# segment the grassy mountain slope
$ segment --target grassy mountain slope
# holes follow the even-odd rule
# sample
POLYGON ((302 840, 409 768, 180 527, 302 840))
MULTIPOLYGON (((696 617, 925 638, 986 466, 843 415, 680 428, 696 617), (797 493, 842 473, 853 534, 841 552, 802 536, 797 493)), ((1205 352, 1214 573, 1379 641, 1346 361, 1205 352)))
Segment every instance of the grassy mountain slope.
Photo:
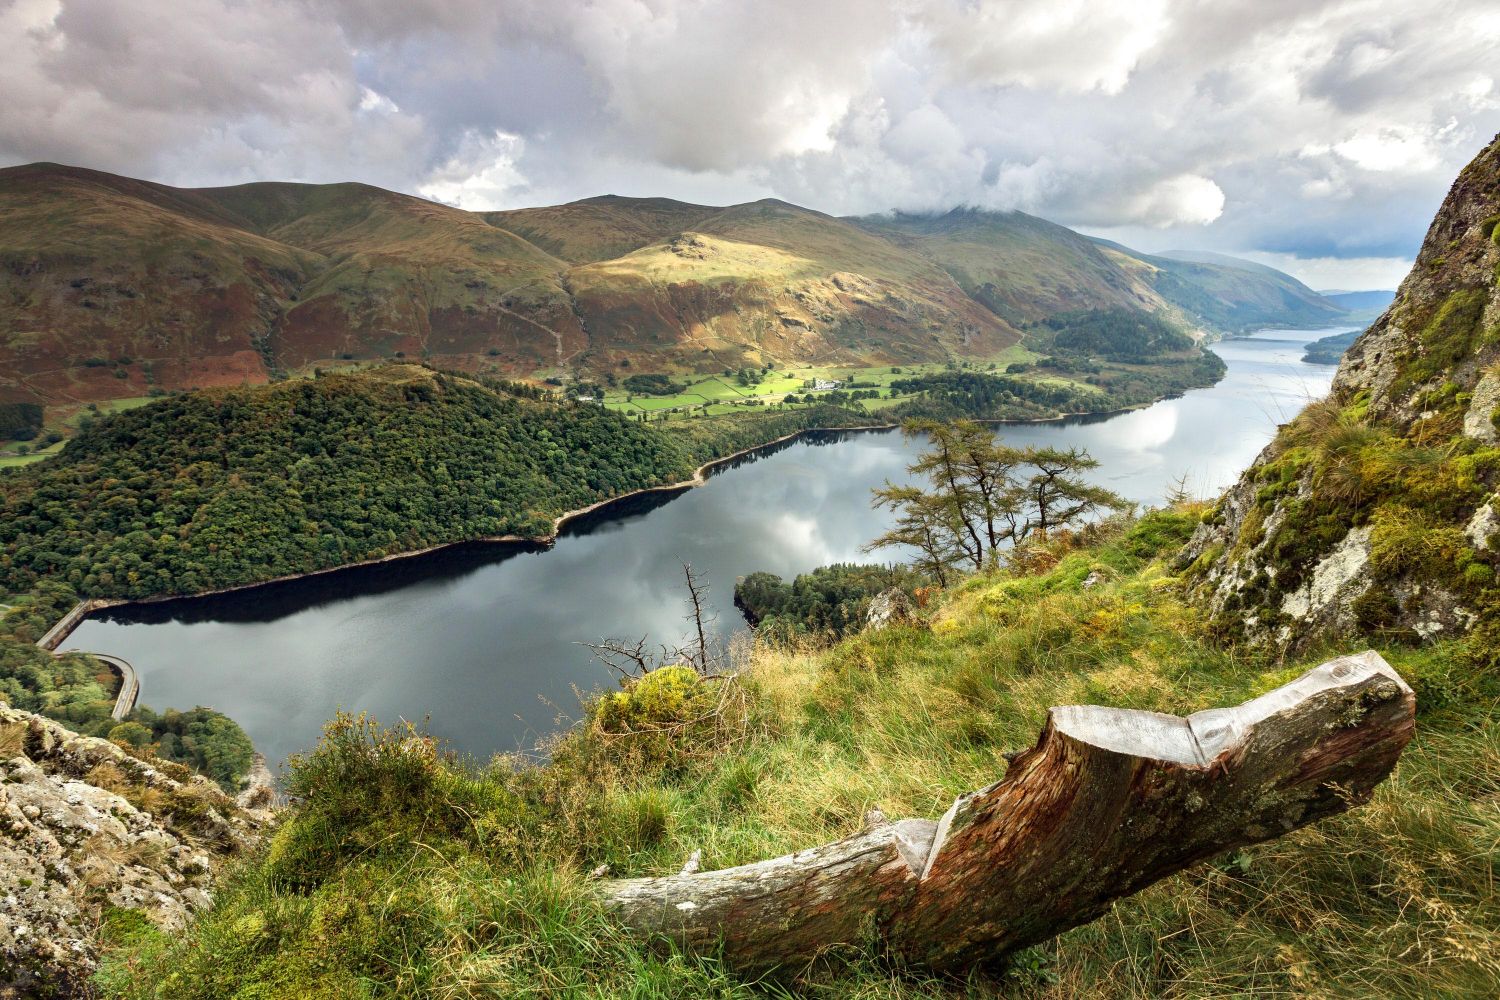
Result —
POLYGON ((1064 227, 1018 212, 1000 213, 961 208, 940 216, 893 215, 863 217, 857 223, 929 258, 950 274, 964 290, 1014 325, 1032 322, 1062 310, 1121 307, 1159 311, 1165 303, 1127 270, 1118 266, 1092 241, 1064 227))
POLYGON ((566 264, 512 233, 490 225, 473 213, 359 184, 318 185, 252 184, 233 188, 204 190, 201 194, 251 220, 267 237, 320 255, 321 267, 288 304, 272 339, 272 352, 280 366, 291 369, 348 354, 355 357, 387 356, 398 351, 413 356, 492 356, 511 367, 529 369, 555 362, 553 337, 577 339, 580 334, 558 279, 566 264))
POLYGON ((0 402, 82 403, 199 386, 263 381, 318 364, 400 357, 427 359, 447 368, 531 377, 569 372, 596 379, 617 369, 703 372, 763 364, 881 364, 993 358, 1020 339, 1020 325, 1079 308, 1136 308, 1212 324, 1303 319, 1308 305, 1290 295, 1281 314, 1269 293, 1248 310, 1193 285, 1235 271, 1216 265, 1155 264, 1101 249, 1074 232, 1028 216, 959 211, 940 218, 838 219, 772 199, 725 208, 609 195, 559 206, 477 214, 363 185, 263 183, 189 191, 51 163, 0 171, 0 402), (1211 303, 1196 312, 1173 304, 1197 294, 1211 303))
POLYGON ((1020 340, 1018 332, 978 305, 939 268, 848 222, 779 201, 767 200, 724 209, 694 222, 695 229, 615 259, 578 267, 566 276, 585 327, 597 342, 655 352, 662 363, 701 355, 711 368, 746 364, 868 360, 881 363, 991 356, 1020 340))
POLYGON ((481 213, 487 222, 516 234, 570 264, 592 263, 626 255, 647 245, 695 228, 699 221, 720 211, 713 207, 690 204, 663 198, 635 198, 607 195, 555 206, 481 213))
POLYGON ((285 300, 317 270, 318 256, 241 228, 234 216, 200 195, 86 170, 40 164, 0 171, 0 365, 0 392, 8 399, 61 401, 144 395, 152 385, 214 384, 266 379, 266 347, 285 300))
POLYGON ((1284 273, 1262 265, 1219 254, 1203 252, 1153 256, 1101 241, 1106 253, 1134 273, 1158 295, 1206 328, 1233 333, 1274 325, 1293 327, 1315 327, 1335 324, 1343 320, 1346 310, 1284 273))

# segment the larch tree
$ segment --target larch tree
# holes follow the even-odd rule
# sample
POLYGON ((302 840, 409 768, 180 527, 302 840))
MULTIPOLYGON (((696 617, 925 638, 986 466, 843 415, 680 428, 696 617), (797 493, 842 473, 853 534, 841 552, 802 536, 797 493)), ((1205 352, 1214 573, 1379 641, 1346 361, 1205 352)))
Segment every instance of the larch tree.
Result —
POLYGON ((925 436, 931 444, 907 469, 915 477, 927 480, 927 486, 887 484, 874 491, 876 507, 890 508, 898 514, 895 526, 869 544, 867 550, 906 545, 918 551, 917 566, 944 586, 954 568, 963 565, 977 572, 994 563, 1003 549, 1049 533, 1099 512, 1124 510, 1131 505, 1114 492, 1087 482, 1083 475, 1099 466, 1083 449, 1033 448, 1019 449, 999 442, 990 428, 970 420, 946 424, 929 420, 909 420, 902 426, 907 437, 925 436))

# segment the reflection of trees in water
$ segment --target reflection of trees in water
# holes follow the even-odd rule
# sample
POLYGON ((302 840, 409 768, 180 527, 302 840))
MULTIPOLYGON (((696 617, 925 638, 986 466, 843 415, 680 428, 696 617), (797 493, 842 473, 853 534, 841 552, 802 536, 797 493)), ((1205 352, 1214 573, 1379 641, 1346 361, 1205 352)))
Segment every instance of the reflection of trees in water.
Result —
POLYGON ((91 619, 118 624, 146 624, 222 622, 265 623, 349 598, 379 595, 430 581, 454 581, 488 566, 496 565, 522 553, 542 551, 546 547, 535 543, 463 543, 430 553, 366 566, 353 566, 313 576, 267 584, 221 594, 123 606, 92 614, 91 619))
MULTIPOLYGON (((545 546, 529 543, 462 543, 430 553, 367 566, 354 566, 300 579, 271 583, 224 594, 123 606, 90 616, 99 621, 124 624, 227 622, 245 623, 268 622, 356 596, 375 596, 430 581, 454 581, 487 566, 497 565, 519 554, 545 550, 545 546)), ((689 487, 626 496, 566 524, 561 534, 576 538, 619 528, 675 500, 689 487)), ((714 466, 706 473, 710 477, 760 461, 802 444, 818 448, 842 444, 860 438, 897 435, 901 432, 889 429, 833 429, 808 431, 792 439, 763 446, 714 466)), ((1101 424, 1115 418, 1118 412, 1071 416, 1048 421, 998 422, 992 424, 998 431, 1009 425, 1067 427, 1101 424)))
POLYGON ((564 537, 582 537, 604 530, 609 530, 642 517, 676 499, 692 487, 683 486, 679 488, 657 490, 628 496, 612 501, 593 511, 568 521, 559 534, 564 537))
POLYGON ((705 474, 709 478, 745 466, 753 464, 787 450, 799 444, 814 446, 824 446, 838 444, 862 437, 898 434, 897 430, 889 428, 863 429, 847 429, 807 430, 788 440, 771 443, 714 464, 705 474))

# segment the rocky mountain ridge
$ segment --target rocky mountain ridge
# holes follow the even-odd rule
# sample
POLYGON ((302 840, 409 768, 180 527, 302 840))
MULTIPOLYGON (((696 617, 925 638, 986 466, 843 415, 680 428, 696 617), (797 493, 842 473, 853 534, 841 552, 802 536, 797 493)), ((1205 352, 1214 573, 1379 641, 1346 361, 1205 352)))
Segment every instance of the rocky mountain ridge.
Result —
POLYGON ((1490 625, 1500 601, 1496 588, 1495 530, 1500 524, 1494 492, 1500 473, 1500 291, 1496 287, 1500 262, 1500 143, 1497 137, 1457 178, 1425 237, 1421 251, 1388 310, 1347 350, 1328 396, 1284 428, 1200 527, 1181 558, 1193 567, 1195 588, 1224 627, 1261 642, 1289 649, 1356 631, 1429 640, 1490 625))

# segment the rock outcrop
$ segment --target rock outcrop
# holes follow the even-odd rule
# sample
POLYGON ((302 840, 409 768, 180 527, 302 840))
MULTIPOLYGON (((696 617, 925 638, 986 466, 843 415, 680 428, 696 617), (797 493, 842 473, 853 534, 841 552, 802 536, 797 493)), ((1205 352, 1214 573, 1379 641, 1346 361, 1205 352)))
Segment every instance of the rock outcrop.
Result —
POLYGON ((893 625, 910 624, 918 618, 911 599, 906 592, 898 588, 892 588, 878 594, 871 600, 866 617, 866 628, 874 632, 893 625))
POLYGON ((0 703, 0 996, 83 996, 96 959, 93 933, 109 909, 137 911, 163 930, 181 929, 193 913, 210 905, 210 881, 225 859, 252 846, 270 813, 241 809, 212 782, 176 764, 133 756, 114 743, 73 733, 56 722, 0 703))
POLYGON ((1500 142, 1498 137, 1460 174, 1431 225, 1419 255, 1390 309, 1360 336, 1341 362, 1328 397, 1285 426, 1199 528, 1180 559, 1219 626, 1253 641, 1288 648, 1354 631, 1425 639, 1465 632, 1500 602, 1490 536, 1497 525, 1492 502, 1500 469, 1500 296, 1496 285, 1500 258, 1500 142))

